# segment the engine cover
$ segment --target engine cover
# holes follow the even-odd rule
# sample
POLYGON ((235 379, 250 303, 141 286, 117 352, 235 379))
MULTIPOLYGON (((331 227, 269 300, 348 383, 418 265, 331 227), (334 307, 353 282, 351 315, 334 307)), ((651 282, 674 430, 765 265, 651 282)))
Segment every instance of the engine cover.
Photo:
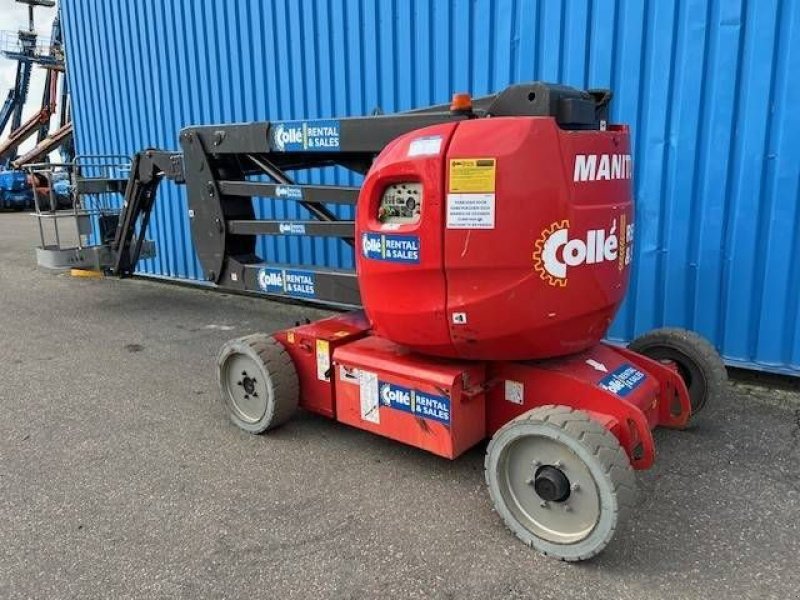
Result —
POLYGON ((499 117, 461 121, 425 128, 396 139, 378 156, 364 183, 356 210, 357 268, 363 305, 375 332, 399 344, 430 355, 476 359, 519 360, 551 357, 579 352, 595 345, 604 335, 626 292, 634 233, 629 136, 626 126, 612 125, 605 131, 563 131, 552 117, 499 117), (405 206, 404 190, 415 190, 405 206))

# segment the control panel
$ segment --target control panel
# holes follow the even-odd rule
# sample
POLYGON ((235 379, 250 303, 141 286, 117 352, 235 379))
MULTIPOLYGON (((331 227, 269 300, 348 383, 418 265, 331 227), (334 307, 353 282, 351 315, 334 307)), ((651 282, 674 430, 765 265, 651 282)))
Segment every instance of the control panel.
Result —
POLYGON ((392 184, 385 189, 380 203, 378 217, 380 222, 398 224, 415 224, 419 222, 422 208, 423 197, 422 184, 413 182, 392 184))

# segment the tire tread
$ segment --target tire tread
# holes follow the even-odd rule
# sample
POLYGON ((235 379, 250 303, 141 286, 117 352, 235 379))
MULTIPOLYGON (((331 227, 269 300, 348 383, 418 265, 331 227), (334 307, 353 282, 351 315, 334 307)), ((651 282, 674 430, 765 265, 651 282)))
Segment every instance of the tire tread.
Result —
MULTIPOLYGON (((612 538, 620 524, 633 512, 636 502, 636 478, 627 455, 617 439, 611 432, 585 412, 568 406, 551 404, 535 408, 506 423, 492 438, 487 449, 484 465, 486 481, 489 482, 490 457, 497 439, 506 430, 522 422, 533 421, 550 424, 558 427, 585 446, 591 454, 597 457, 603 469, 612 482, 613 492, 617 499, 615 526, 608 535, 608 541, 612 538)), ((603 550, 603 546, 592 551, 573 557, 554 556, 560 560, 571 562, 589 559, 603 550)), ((519 531, 506 522, 506 526, 523 542, 533 547, 533 541, 524 539, 519 531)), ((499 513, 495 498, 491 495, 495 511, 499 513)), ((546 556, 551 554, 542 551, 546 556)))
POLYGON ((271 335, 260 333, 255 333, 231 340, 222 347, 217 357, 217 367, 220 372, 228 351, 238 345, 243 345, 249 348, 258 359, 271 380, 273 392, 273 406, 272 415, 267 426, 260 433, 268 431, 286 423, 297 410, 299 402, 299 382, 294 363, 282 344, 271 335))

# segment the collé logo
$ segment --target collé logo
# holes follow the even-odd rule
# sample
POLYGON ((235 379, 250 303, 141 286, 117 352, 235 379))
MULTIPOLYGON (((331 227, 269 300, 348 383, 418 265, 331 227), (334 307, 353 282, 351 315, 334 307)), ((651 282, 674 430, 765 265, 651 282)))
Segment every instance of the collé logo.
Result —
POLYGON ((277 294, 283 294, 295 297, 312 298, 316 297, 315 284, 315 273, 310 271, 295 270, 287 269, 279 269, 267 267, 260 269, 257 276, 257 280, 259 288, 266 293, 277 294))
POLYGON ((633 391, 646 380, 646 375, 631 364, 625 363, 599 381, 598 385, 602 388, 620 397, 625 397, 633 391))
POLYGON ((305 235, 306 230, 304 224, 300 223, 283 222, 279 224, 279 233, 286 235, 290 234, 295 235, 305 235))
POLYGON ((417 236, 407 235, 391 235, 366 232, 361 235, 362 255, 368 259, 413 264, 418 264, 420 260, 420 241, 417 236))
POLYGON ((277 185, 275 193, 278 198, 284 198, 297 200, 301 200, 303 196, 302 188, 297 186, 281 185, 277 185))
POLYGON ((364 233, 362 236, 362 253, 367 258, 382 259, 382 236, 379 234, 364 233))
POLYGON ((293 149, 292 146, 297 145, 303 146, 303 130, 302 125, 292 125, 280 123, 273 129, 273 144, 276 150, 283 152, 293 149))
POLYGON ((326 151, 338 151, 340 146, 340 126, 339 121, 331 119, 324 120, 304 121, 286 121, 273 123, 270 128, 271 146, 273 150, 281 152, 326 151))
POLYGON ((398 387, 393 387, 392 384, 387 383, 383 383, 380 388, 380 393, 381 401, 385 406, 399 405, 411 407, 411 395, 410 390, 398 387))
POLYGON ((446 425, 450 425, 450 399, 446 396, 435 395, 387 382, 379 382, 379 396, 381 405, 413 414, 420 417, 437 421, 446 425))
POLYGON ((541 278, 554 286, 564 287, 567 285, 569 268, 586 264, 591 265, 618 260, 620 246, 620 233, 622 234, 623 256, 619 264, 620 270, 629 263, 634 228, 632 224, 625 225, 624 214, 621 219, 623 232, 618 232, 617 218, 612 221, 609 229, 592 229, 576 237, 571 237, 569 219, 554 223, 544 231, 536 242, 533 257, 535 271, 539 273, 541 278))
POLYGON ((283 273, 281 269, 265 268, 259 270, 257 278, 259 287, 262 291, 270 293, 282 293, 284 288, 283 273))

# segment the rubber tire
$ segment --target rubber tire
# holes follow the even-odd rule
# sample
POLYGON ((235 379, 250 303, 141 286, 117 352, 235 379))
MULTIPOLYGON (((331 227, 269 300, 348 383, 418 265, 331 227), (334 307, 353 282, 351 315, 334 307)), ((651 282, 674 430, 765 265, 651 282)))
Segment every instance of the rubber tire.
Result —
POLYGON ((560 405, 547 405, 530 410, 509 422, 496 432, 489 443, 485 459, 485 478, 494 508, 506 525, 522 542, 547 556, 570 562, 585 560, 596 556, 608 545, 616 531, 633 510, 637 495, 636 478, 627 455, 613 434, 583 411, 560 405), (537 537, 515 518, 506 504, 498 484, 498 464, 502 451, 511 441, 524 434, 533 435, 546 435, 563 443, 568 442, 570 447, 587 465, 595 478, 600 477, 601 485, 597 489, 601 503, 599 523, 588 537, 573 544, 559 544, 537 537))
POLYGON ((647 333, 635 339, 629 344, 628 348, 651 359, 657 360, 667 358, 678 364, 679 370, 689 391, 693 417, 700 413, 708 404, 714 405, 724 397, 728 378, 725 366, 718 352, 710 342, 695 332, 680 328, 661 328, 647 333), (702 376, 702 385, 698 384, 697 375, 702 376), (686 372, 693 376, 687 381, 686 372))
POLYGON ((293 416, 297 409, 299 401, 299 384, 295 366, 291 358, 281 343, 271 336, 264 334, 254 334, 230 340, 223 345, 217 356, 217 376, 220 395, 231 421, 238 427, 252 434, 260 434, 284 424, 293 416), (241 419, 231 405, 223 382, 224 364, 227 359, 237 353, 246 355, 254 360, 267 384, 268 393, 267 408, 263 417, 257 423, 250 423, 241 419))

